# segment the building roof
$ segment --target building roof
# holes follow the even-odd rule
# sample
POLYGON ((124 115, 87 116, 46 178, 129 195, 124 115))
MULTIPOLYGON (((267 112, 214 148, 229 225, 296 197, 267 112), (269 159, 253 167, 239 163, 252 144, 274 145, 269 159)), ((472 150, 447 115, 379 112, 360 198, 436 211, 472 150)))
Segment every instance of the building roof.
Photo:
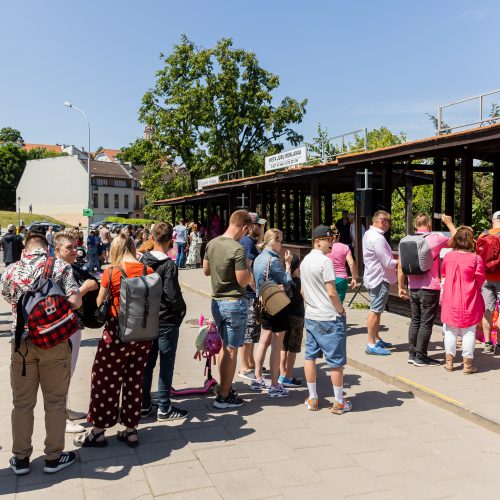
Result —
POLYGON ((117 149, 104 148, 100 151, 95 153, 96 156, 104 154, 108 159, 111 162, 118 162, 116 155, 121 152, 117 149))
MULTIPOLYGON (((117 163, 102 161, 91 160, 91 169, 92 175, 99 177, 110 177, 117 178, 132 179, 132 176, 127 172, 125 167, 117 163)), ((86 167, 88 161, 84 160, 81 160, 82 165, 86 167)))
POLYGON ((62 146, 60 145, 38 144, 26 143, 22 147, 27 151, 29 151, 35 149, 44 149, 57 153, 62 153, 62 146))

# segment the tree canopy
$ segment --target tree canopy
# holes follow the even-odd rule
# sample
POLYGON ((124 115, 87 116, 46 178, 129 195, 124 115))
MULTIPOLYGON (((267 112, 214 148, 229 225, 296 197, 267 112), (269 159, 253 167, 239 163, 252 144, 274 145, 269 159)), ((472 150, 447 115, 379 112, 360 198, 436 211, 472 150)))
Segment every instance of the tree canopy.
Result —
POLYGON ((291 126, 300 123, 305 112, 306 100, 300 102, 290 97, 284 97, 278 105, 273 103, 273 92, 279 87, 279 78, 260 66, 255 54, 241 49, 234 49, 232 39, 221 39, 214 48, 199 48, 184 35, 169 56, 160 55, 165 67, 157 72, 155 86, 145 93, 140 109, 140 120, 152 129, 152 139, 159 149, 179 161, 186 169, 182 176, 188 176, 188 183, 180 182, 176 187, 179 195, 194 190, 196 179, 243 169, 246 175, 257 174, 261 166, 256 160, 268 151, 276 152, 283 148, 283 140, 297 146, 303 139, 291 126))
POLYGON ((10 142, 20 144, 24 144, 24 141, 20 132, 14 128, 8 127, 4 127, 0 129, 0 143, 5 143, 10 142))

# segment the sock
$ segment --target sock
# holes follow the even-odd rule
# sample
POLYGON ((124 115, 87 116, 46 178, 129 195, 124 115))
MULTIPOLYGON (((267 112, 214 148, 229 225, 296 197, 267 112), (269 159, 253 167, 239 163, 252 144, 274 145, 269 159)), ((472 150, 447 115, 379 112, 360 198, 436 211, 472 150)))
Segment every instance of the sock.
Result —
POLYGON ((368 345, 367 343, 368 347, 373 348, 375 348, 375 344, 368 343, 368 345))
POLYGON ((337 387, 333 386, 335 398, 339 403, 343 403, 344 402, 343 391, 343 387, 337 387))
POLYGON ((310 399, 318 399, 318 397, 316 389, 316 382, 312 383, 307 383, 307 386, 309 391, 309 395, 310 399))

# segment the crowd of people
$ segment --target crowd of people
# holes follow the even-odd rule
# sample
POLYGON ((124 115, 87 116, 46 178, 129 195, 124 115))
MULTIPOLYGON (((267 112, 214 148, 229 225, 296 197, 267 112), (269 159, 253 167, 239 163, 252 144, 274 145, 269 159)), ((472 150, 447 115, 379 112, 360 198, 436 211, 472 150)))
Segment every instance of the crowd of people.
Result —
MULTIPOLYGON (((13 336, 11 360, 13 456, 9 464, 15 475, 29 474, 32 450, 33 414, 39 385, 44 398, 46 429, 44 472, 52 474, 74 463, 76 453, 64 451, 64 432, 79 433, 73 442, 80 447, 103 447, 108 444, 106 433, 118 423, 123 426, 116 438, 131 448, 139 446, 138 422, 155 412, 159 422, 187 418, 188 411, 171 404, 171 391, 180 327, 187 311, 178 279, 179 268, 202 266, 204 274, 210 277, 212 290, 211 311, 223 344, 219 357, 219 388, 212 405, 219 410, 238 408, 245 404, 233 386, 239 356, 240 366, 237 376, 250 382, 249 389, 266 393, 271 399, 287 397, 290 389, 304 386, 294 370, 297 355, 304 348, 305 406, 309 411, 319 411, 316 360, 323 358, 331 371, 333 401, 330 411, 337 416, 350 411, 353 405, 344 395, 343 372, 347 357, 347 328, 344 301, 349 285, 353 290, 361 280, 352 253, 354 246, 350 216, 346 211, 334 226, 320 225, 312 229, 312 250, 301 260, 283 247, 283 233, 277 228, 264 229, 267 221, 244 209, 233 212, 226 230, 209 242, 201 257, 205 235, 199 225, 181 220, 174 228, 168 221, 136 229, 130 226, 111 233, 105 224, 89 233, 85 243, 79 227, 54 232, 51 227, 45 234, 33 231, 19 237, 11 225, 2 240, 6 268, 0 279, 0 290, 5 300, 13 306, 13 336), (155 274, 162 281, 155 338, 128 341, 122 334, 123 281, 155 274), (88 412, 72 410, 68 399, 69 385, 76 366, 83 328, 103 328, 92 367, 88 412), (62 303, 71 312, 44 332, 30 314, 55 314, 62 303), (157 404, 152 399, 153 371, 159 359, 157 404), (41 348, 38 340, 49 331, 50 348, 41 348), (87 430, 76 421, 86 417, 92 428, 87 430), (39 301, 26 302, 26 295, 36 293, 39 301), (269 371, 263 366, 270 347, 269 371), (177 252, 173 261, 171 251, 175 243, 177 252)), ((362 280, 369 294, 366 355, 390 356, 392 344, 379 336, 381 316, 385 310, 391 284, 396 284, 400 298, 410 301, 411 315, 408 362, 416 367, 437 366, 442 362, 427 355, 434 322, 440 309, 446 355, 445 370, 453 371, 458 337, 462 338, 463 372, 470 375, 478 370, 473 364, 477 323, 482 323, 485 339, 484 353, 494 353, 500 346, 491 342, 492 319, 500 294, 500 211, 493 214, 491 229, 481 234, 476 242, 471 227, 455 227, 450 216, 440 218, 450 233, 432 232, 428 214, 417 214, 414 233, 401 241, 398 256, 391 249, 385 236, 391 225, 391 214, 381 209, 374 214, 362 240, 364 271, 362 280)), ((144 305, 143 327, 147 316, 149 305, 144 305)))

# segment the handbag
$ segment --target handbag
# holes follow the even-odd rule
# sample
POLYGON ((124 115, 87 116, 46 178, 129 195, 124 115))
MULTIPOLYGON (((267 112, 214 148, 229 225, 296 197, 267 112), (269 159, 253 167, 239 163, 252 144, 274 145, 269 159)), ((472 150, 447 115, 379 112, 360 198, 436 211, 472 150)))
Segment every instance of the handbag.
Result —
POLYGON ((290 304, 290 299, 284 290, 277 284, 269 280, 269 274, 271 258, 270 256, 267 264, 266 275, 266 279, 263 285, 259 287, 259 300, 262 310, 266 312, 270 316, 275 316, 290 304))
POLYGON ((96 322, 102 325, 106 322, 109 307, 110 291, 113 267, 110 267, 110 272, 106 296, 102 304, 96 309, 95 314, 96 322))

